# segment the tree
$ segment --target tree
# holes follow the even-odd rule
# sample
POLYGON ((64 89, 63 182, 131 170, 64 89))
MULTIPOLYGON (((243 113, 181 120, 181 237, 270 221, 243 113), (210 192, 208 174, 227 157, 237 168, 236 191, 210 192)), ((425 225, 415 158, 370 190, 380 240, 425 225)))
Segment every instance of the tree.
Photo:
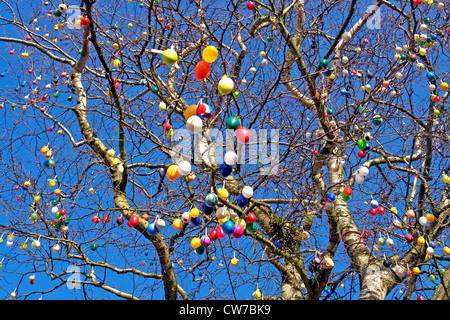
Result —
POLYGON ((2 234, 10 240, 3 249, 3 289, 14 298, 29 299, 61 292, 66 284, 78 288, 72 292, 86 299, 113 298, 136 299, 364 299, 449 299, 448 218, 450 214, 447 105, 448 52, 447 4, 429 1, 247 1, 80 1, 79 5, 63 3, 4 1, 1 6, 2 41, 2 127, 1 152, 2 234), (29 276, 32 287, 22 281, 29 276))

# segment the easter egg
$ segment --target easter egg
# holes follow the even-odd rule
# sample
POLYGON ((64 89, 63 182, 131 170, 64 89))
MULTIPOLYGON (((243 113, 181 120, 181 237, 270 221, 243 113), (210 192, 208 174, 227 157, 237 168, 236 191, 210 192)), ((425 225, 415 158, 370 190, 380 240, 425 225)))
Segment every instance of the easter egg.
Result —
POLYGON ((201 62, 198 62, 195 68, 195 76, 197 80, 201 81, 207 78, 210 72, 210 65, 208 62, 204 61, 199 61, 201 62))
POLYGON ((238 117, 233 116, 228 118, 227 119, 225 124, 227 129, 235 130, 236 129, 241 126, 241 122, 238 117))
POLYGON ((446 246, 443 248, 443 252, 445 255, 449 255, 450 253, 450 247, 446 246))
POLYGON ((241 195, 238 196, 237 201, 237 205, 242 208, 246 206, 248 203, 248 199, 241 194, 241 195))
POLYGON ((230 235, 233 237, 237 239, 243 236, 244 232, 244 228, 239 224, 235 224, 234 226, 234 230, 232 234, 230 235))
POLYGON ((218 51, 216 47, 212 46, 208 46, 203 50, 202 55, 203 60, 207 62, 207 63, 211 63, 215 61, 217 59, 218 55, 218 51))
POLYGON ((225 163, 221 163, 219 167, 219 172, 222 177, 226 177, 230 175, 232 173, 233 167, 225 163))
POLYGON ((242 190, 242 194, 244 197, 248 199, 249 198, 253 197, 254 192, 252 187, 248 186, 244 186, 242 190))
POLYGON ((180 172, 178 170, 178 166, 174 164, 172 166, 171 164, 167 170, 167 171, 166 175, 169 180, 172 181, 176 180, 180 175, 180 172))
POLYGON ((201 246, 199 246, 199 247, 195 249, 196 253, 200 255, 204 253, 205 249, 205 247, 201 246))
POLYGON ((217 234, 218 238, 224 238, 226 236, 225 232, 224 232, 222 227, 220 227, 216 229, 217 234))
POLYGON ((349 187, 345 187, 343 191, 344 195, 349 196, 351 196, 353 192, 351 188, 349 187))
POLYGON ((218 239, 219 237, 216 229, 212 229, 211 231, 210 229, 209 236, 210 240, 214 241, 218 239))
POLYGON ((181 218, 183 222, 188 223, 186 222, 190 222, 191 218, 190 212, 188 211, 187 211, 183 213, 181 218))
POLYGON ((183 160, 178 163, 178 165, 177 169, 180 175, 185 176, 189 175, 189 174, 191 171, 191 164, 187 161, 183 160))
POLYGON ((176 219, 173 221, 173 225, 174 229, 178 230, 182 228, 182 223, 181 219, 176 219))
POLYGON ((250 138, 250 130, 247 128, 242 126, 236 129, 236 137, 238 142, 242 144, 245 144, 249 142, 250 138))
POLYGON ((408 234, 405 238, 408 243, 412 243, 414 241, 414 237, 410 234, 408 234))
POLYGON ((202 212, 206 215, 211 215, 214 211, 214 207, 211 207, 207 206, 205 202, 202 205, 202 212))
POLYGON ((236 258, 232 258, 231 260, 231 264, 232 266, 236 266, 238 263, 238 259, 236 258))
POLYGON ((205 235, 206 236, 202 236, 200 240, 200 244, 201 246, 206 248, 211 244, 211 240, 210 237, 209 237, 205 235))
POLYGON ((255 3, 251 1, 248 1, 246 6, 248 10, 254 10, 255 8, 255 3))
POLYGON ((233 90, 234 84, 233 80, 225 75, 226 76, 223 76, 219 82, 218 87, 220 94, 225 95, 229 94, 233 90))
POLYGON ((249 224, 253 224, 256 220, 256 216, 253 212, 249 212, 247 215, 246 219, 245 221, 249 224))
POLYGON ((197 114, 197 105, 190 105, 185 109, 184 116, 187 121, 191 116, 193 116, 197 114))
POLYGON ((425 240, 424 237, 420 236, 419 238, 418 236, 417 243, 420 245, 424 245, 425 244, 425 240))
POLYGON ((133 215, 129 218, 129 222, 128 223, 130 227, 135 227, 139 224, 139 220, 140 221, 138 216, 137 215, 133 215))
POLYGON ((119 59, 115 59, 114 61, 113 59, 113 66, 117 68, 118 67, 119 67, 121 63, 119 59))
POLYGON ((191 240, 191 245, 194 249, 198 248, 201 244, 201 239, 200 239, 196 237, 191 240))
POLYGON ((228 190, 224 188, 221 188, 217 190, 218 192, 218 196, 219 196, 224 199, 227 200, 229 198, 229 194, 228 190))
POLYGON ((228 220, 222 225, 222 229, 225 234, 230 235, 234 232, 235 226, 235 224, 230 220, 228 220))
POLYGON ((176 51, 172 49, 167 49, 163 51, 162 55, 162 59, 164 63, 168 65, 172 65, 177 61, 178 57, 178 56, 176 51))
POLYGON ((233 151, 227 151, 224 157, 224 161, 227 165, 232 166, 236 164, 238 160, 238 158, 237 154, 233 151))
POLYGON ((186 126, 187 130, 191 133, 197 133, 201 132, 203 125, 202 119, 196 115, 192 115, 194 116, 190 116, 186 122, 186 126))
POLYGON ((205 198, 205 204, 209 207, 214 207, 216 206, 218 202, 218 198, 216 194, 213 193, 209 193, 205 198))

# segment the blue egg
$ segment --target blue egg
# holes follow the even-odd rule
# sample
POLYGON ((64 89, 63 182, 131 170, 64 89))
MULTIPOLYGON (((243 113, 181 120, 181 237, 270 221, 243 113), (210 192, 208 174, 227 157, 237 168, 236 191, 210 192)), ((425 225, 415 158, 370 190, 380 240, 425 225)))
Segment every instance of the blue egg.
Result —
POLYGON ((340 94, 343 96, 345 96, 347 92, 345 88, 344 88, 340 90, 340 94))
POLYGON ((438 36, 435 34, 434 33, 431 37, 431 38, 433 41, 437 40, 438 36))
POLYGON ((331 291, 327 291, 326 294, 328 297, 331 296, 332 292, 331 291))
POLYGON ((42 164, 43 164, 43 166, 48 168, 49 166, 50 168, 49 160, 44 160, 42 164))
POLYGON ((197 226, 201 223, 202 217, 201 219, 201 215, 199 215, 195 218, 191 219, 192 224, 196 226, 197 226))
POLYGON ((229 235, 233 233, 235 228, 235 224, 230 220, 228 220, 224 222, 222 226, 222 230, 223 230, 225 234, 229 235))
POLYGON ((366 147, 362 150, 366 151, 371 149, 371 146, 369 142, 366 142, 366 147))
POLYGON ((144 8, 144 4, 141 2, 139 5, 140 8, 144 8))
POLYGON ((428 71, 426 75, 427 79, 430 80, 434 79, 435 78, 435 74, 431 71, 428 71))
POLYGON ((150 235, 154 235, 156 234, 158 229, 157 228, 155 224, 153 223, 152 223, 148 225, 147 229, 147 233, 150 235))
POLYGON ((222 177, 226 177, 230 175, 232 171, 233 167, 226 164, 227 163, 222 163, 219 167, 219 172, 222 177))
POLYGON ((248 204, 248 200, 249 199, 245 198, 242 194, 238 196, 237 201, 237 205, 240 207, 244 207, 248 204))
POLYGON ((279 240, 278 239, 274 241, 274 246, 277 248, 279 248, 281 244, 279 240))
POLYGON ((327 199, 332 202, 335 201, 336 197, 337 196, 333 193, 331 192, 327 194, 327 199))
POLYGON ((5 72, 4 72, 0 74, 0 78, 1 76, 2 78, 5 76, 5 72))
POLYGON ((435 245, 433 241, 431 241, 430 243, 429 241, 429 246, 434 249, 435 247, 435 245))
POLYGON ((328 71, 327 69, 324 73, 325 76, 330 76, 333 72, 330 68, 328 71))
POLYGON ((427 41, 428 43, 432 41, 432 39, 429 35, 426 39, 426 43, 427 41))
POLYGON ((211 207, 207 206, 205 202, 202 205, 202 212, 206 215, 211 215, 214 211, 214 207, 211 207))
POLYGON ((351 98, 351 94, 352 93, 348 92, 345 94, 346 98, 351 98))
POLYGON ((92 176, 96 173, 93 171, 90 172, 91 176, 92 176))

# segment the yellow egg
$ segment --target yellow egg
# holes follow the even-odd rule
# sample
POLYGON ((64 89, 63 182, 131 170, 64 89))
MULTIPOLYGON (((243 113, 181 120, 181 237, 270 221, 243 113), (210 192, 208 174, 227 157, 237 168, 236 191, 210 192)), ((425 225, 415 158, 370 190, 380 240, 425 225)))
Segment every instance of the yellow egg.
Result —
POLYGON ((214 256, 210 259, 213 261, 217 260, 216 259, 216 257, 214 256))
POLYGON ((449 86, 448 85, 446 82, 442 82, 440 85, 440 88, 443 90, 447 90, 449 86))
POLYGON ((190 214, 191 218, 195 218, 193 219, 197 218, 200 212, 199 211, 195 206, 194 209, 193 207, 190 211, 190 214))
POLYGON ((21 248, 22 249, 24 250, 27 249, 27 244, 26 243, 22 243, 21 248))
POLYGON ((200 247, 201 243, 201 242, 200 238, 195 237, 195 239, 194 237, 191 241, 191 246, 195 249, 199 247, 200 247))
POLYGON ((53 43, 55 43, 56 44, 58 40, 56 37, 54 40, 53 38, 53 43))
POLYGON ((26 181, 24 184, 25 189, 26 188, 29 188, 31 186, 31 182, 30 181, 26 181))
POLYGON ((17 297, 16 296, 16 293, 14 292, 13 292, 9 295, 13 298, 17 297))
POLYGON ((427 213, 426 218, 428 222, 433 222, 435 218, 433 214, 428 214, 427 213))
POLYGON ((35 196, 34 198, 34 202, 37 203, 41 200, 41 197, 39 196, 35 196))
POLYGON ((417 275, 420 274, 421 271, 420 268, 416 267, 413 268, 413 273, 417 275))
POLYGON ((219 224, 221 225, 229 219, 228 216, 226 216, 222 219, 219 219, 219 224))
POLYGON ((133 24, 132 23, 128 23, 128 28, 132 28, 133 26, 133 24))
POLYGON ((236 258, 232 258, 231 260, 231 264, 232 266, 236 266, 238 262, 238 259, 236 258))
POLYGON ((220 262, 218 266, 221 267, 224 265, 221 263, 220 262))
POLYGON ((229 192, 224 188, 219 188, 218 191, 218 195, 224 199, 227 200, 229 197, 229 192))
POLYGON ((218 55, 218 51, 216 47, 212 46, 208 46, 203 50, 202 55, 203 60, 209 63, 211 63, 215 61, 217 59, 218 55))
POLYGON ((114 158, 112 162, 113 165, 115 166, 119 164, 120 163, 120 159, 118 158, 114 158))
POLYGON ((113 66, 117 68, 118 67, 119 67, 121 63, 119 59, 115 59, 113 62, 113 66))
POLYGON ((113 49, 118 49, 119 47, 120 46, 116 43, 113 44, 113 49))
POLYGON ((445 255, 449 255, 450 253, 450 248, 446 246, 443 248, 443 251, 445 255))
POLYGON ((332 74, 328 77, 332 80, 334 80, 336 76, 334 75, 336 74, 332 74))
POLYGON ((398 214, 398 211, 396 207, 392 207, 391 210, 394 214, 398 214))
POLYGON ((55 187, 56 183, 57 182, 53 179, 50 179, 49 181, 49 185, 51 188, 55 187))
POLYGON ((246 221, 243 219, 239 219, 238 221, 238 225, 239 223, 243 228, 245 230, 247 225, 246 221))
POLYGON ((424 245, 425 244, 425 240, 424 237, 420 236, 421 237, 418 237, 417 241, 419 245, 424 245))
POLYGON ((254 296, 258 299, 260 299, 262 296, 261 292, 259 289, 254 292, 254 296))

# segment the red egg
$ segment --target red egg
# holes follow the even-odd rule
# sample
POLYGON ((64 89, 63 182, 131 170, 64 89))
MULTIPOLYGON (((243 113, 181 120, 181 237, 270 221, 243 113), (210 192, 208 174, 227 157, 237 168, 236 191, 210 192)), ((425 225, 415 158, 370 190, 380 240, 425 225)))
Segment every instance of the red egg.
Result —
POLYGON ((385 214, 385 208, 381 206, 380 205, 377 209, 378 214, 383 215, 385 214))
POLYGON ((377 213, 377 209, 373 208, 371 208, 369 212, 371 214, 369 215, 375 216, 377 213))
POLYGON ((83 17, 81 20, 81 26, 88 26, 90 23, 90 19, 87 17, 83 17))
POLYGON ((105 215, 103 218, 103 223, 108 223, 112 220, 111 219, 109 215, 105 215))
POLYGON ((353 191, 352 190, 350 187, 345 187, 343 191, 346 196, 351 196, 353 191))
POLYGON ((250 131, 248 128, 244 127, 238 127, 236 130, 236 137, 239 143, 244 144, 249 142, 250 138, 250 131))
POLYGON ((61 210, 60 208, 60 213, 61 215, 65 215, 67 213, 66 209, 62 208, 61 210))
POLYGON ((256 220, 256 216, 253 212, 249 212, 247 215, 246 222, 250 224, 255 222, 256 220))
POLYGON ((163 127, 165 131, 169 131, 172 127, 170 123, 166 122, 163 126, 163 127))
POLYGON ((129 220, 129 226, 134 227, 136 227, 139 223, 139 217, 136 215, 132 215, 129 220))
POLYGON ((414 241, 414 237, 410 234, 409 233, 406 237, 406 240, 408 243, 412 243, 414 241))
POLYGON ((247 4, 247 9, 250 10, 254 10, 255 8, 255 3, 251 1, 248 1, 247 4))
POLYGON ((441 98, 438 96, 437 96, 434 98, 435 102, 440 102, 441 98))
POLYGON ((219 227, 217 230, 217 236, 220 238, 224 238, 226 235, 223 230, 222 227, 219 227))
POLYGON ((201 81, 205 79, 206 79, 210 72, 210 65, 209 63, 204 61, 199 61, 201 62, 198 62, 195 68, 195 76, 197 80, 201 81))
POLYGON ((122 225, 124 221, 123 217, 121 216, 116 219, 116 223, 119 225, 122 225))
POLYGON ((312 154, 313 152, 313 155, 317 155, 318 153, 318 151, 317 150, 313 150, 312 154))
POLYGON ((358 157, 362 159, 363 158, 367 155, 366 154, 364 150, 359 150, 357 156, 358 154, 358 157))
POLYGON ((12 50, 10 51, 9 52, 10 55, 14 55, 14 50, 12 50))
POLYGON ((210 229, 209 236, 210 240, 214 241, 218 239, 217 229, 216 231, 216 229, 212 229, 211 231, 210 229))

